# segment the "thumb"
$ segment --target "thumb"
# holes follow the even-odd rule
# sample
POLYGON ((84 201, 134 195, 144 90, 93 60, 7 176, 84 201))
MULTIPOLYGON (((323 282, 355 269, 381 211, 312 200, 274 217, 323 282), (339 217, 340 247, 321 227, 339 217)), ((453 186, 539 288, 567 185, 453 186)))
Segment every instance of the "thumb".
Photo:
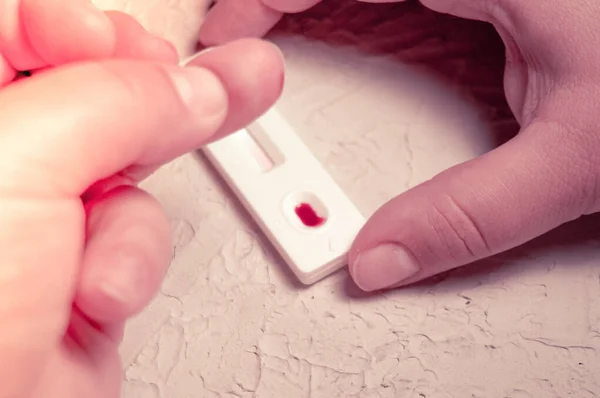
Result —
POLYGON ((429 181, 391 200, 375 213, 356 238, 350 253, 350 272, 357 285, 367 292, 411 283, 509 249, 528 241, 564 223, 576 219, 592 207, 595 168, 585 163, 590 149, 580 144, 582 140, 563 125, 536 120, 513 140, 481 157, 448 170, 429 181))
POLYGON ((57 68, 9 86, 0 92, 0 117, 3 133, 0 138, 3 160, 0 164, 0 189, 27 186, 29 193, 69 196, 79 196, 92 184, 130 167, 156 166, 165 163, 222 135, 234 131, 229 127, 251 122, 273 103, 280 93, 283 69, 280 53, 272 45, 256 40, 240 40, 200 56, 192 62, 195 67, 181 68, 176 66, 132 61, 111 61, 81 64, 57 68), (11 164, 23 165, 21 169, 1 166, 11 164))
POLYGON ((35 165, 45 164, 44 168, 35 168, 35 172, 44 174, 44 181, 37 175, 13 174, 4 167, 2 182, 14 182, 17 187, 38 181, 43 184, 36 189, 48 189, 62 197, 79 196, 91 183, 111 175, 143 158, 144 152, 151 150, 153 144, 165 140, 164 136, 170 136, 169 146, 180 151, 198 146, 222 123, 227 111, 227 94, 222 84, 215 74, 203 68, 181 68, 174 66, 145 63, 111 61, 102 63, 79 64, 46 72, 21 83, 10 86, 0 93, 0 111, 4 134, 0 138, 0 147, 12 149, 2 153, 9 158, 4 164, 35 165), (24 117, 24 112, 38 116, 34 118, 24 117), (50 143, 54 149, 48 150, 50 143))

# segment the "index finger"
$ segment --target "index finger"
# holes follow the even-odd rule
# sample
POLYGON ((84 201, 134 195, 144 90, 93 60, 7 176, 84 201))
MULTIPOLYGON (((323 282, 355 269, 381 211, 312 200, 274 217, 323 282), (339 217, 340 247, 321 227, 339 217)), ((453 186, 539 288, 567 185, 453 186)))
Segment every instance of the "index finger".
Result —
POLYGON ((219 58, 220 62, 207 62, 201 67, 180 68, 175 66, 131 61, 111 61, 81 64, 58 68, 9 86, 0 92, 0 118, 3 122, 3 133, 0 137, 3 159, 0 165, 0 190, 5 186, 17 186, 55 196, 79 196, 92 184, 135 164, 161 164, 199 147, 217 135, 231 132, 222 128, 228 125, 234 127, 251 121, 267 109, 280 95, 283 69, 281 56, 271 44, 253 40, 234 43, 214 51, 211 57, 219 58), (30 176, 24 170, 31 170, 33 164, 36 181, 26 181, 30 176), (247 120, 234 120, 240 114, 247 120), (25 112, 36 117, 24 117, 25 112))

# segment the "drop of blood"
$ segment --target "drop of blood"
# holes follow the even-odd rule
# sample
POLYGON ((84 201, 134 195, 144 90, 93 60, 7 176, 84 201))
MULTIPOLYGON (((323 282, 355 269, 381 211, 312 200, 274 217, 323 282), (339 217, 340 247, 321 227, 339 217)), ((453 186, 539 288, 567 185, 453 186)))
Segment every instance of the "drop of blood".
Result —
POLYGON ((296 214, 304 225, 310 227, 315 227, 319 226, 325 222, 325 218, 319 216, 310 204, 305 203, 301 203, 295 207, 295 212, 296 214))

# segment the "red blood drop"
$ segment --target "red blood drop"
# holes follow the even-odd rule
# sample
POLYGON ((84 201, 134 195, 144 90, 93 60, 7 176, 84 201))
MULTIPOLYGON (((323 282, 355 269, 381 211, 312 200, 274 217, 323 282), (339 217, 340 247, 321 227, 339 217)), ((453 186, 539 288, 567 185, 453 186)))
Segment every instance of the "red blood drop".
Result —
POLYGON ((295 207, 295 212, 304 225, 310 227, 315 227, 319 226, 325 222, 325 218, 319 216, 316 212, 312 207, 312 206, 306 203, 301 203, 295 207))

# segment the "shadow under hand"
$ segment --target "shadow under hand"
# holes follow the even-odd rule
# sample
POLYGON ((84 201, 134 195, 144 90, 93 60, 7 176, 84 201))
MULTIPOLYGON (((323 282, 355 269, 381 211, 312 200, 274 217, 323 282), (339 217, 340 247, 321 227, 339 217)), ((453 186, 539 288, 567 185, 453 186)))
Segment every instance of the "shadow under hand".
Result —
POLYGON ((503 84, 505 57, 504 45, 498 34, 490 24, 462 19, 431 11, 416 1, 397 3, 372 4, 345 0, 328 0, 303 13, 286 16, 273 31, 272 35, 301 35, 308 39, 336 46, 352 46, 367 54, 389 56, 403 63, 422 67, 435 74, 461 92, 471 97, 476 106, 480 108, 489 121, 498 145, 507 141, 517 133, 518 126, 505 99, 503 84))

